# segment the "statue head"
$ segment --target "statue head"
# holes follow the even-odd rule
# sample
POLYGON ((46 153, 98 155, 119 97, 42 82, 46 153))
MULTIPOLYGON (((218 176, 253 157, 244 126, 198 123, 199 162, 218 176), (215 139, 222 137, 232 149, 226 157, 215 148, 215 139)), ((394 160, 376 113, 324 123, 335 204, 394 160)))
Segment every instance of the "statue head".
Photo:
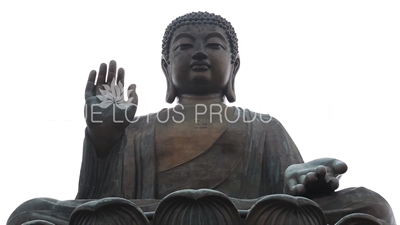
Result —
POLYGON ((162 68, 167 80, 167 91, 166 102, 171 103, 178 97, 185 94, 198 95, 203 95, 219 93, 227 98, 228 102, 234 102, 236 99, 234 88, 234 80, 240 66, 240 62, 238 52, 238 40, 234 29, 229 22, 220 16, 205 12, 193 12, 177 18, 167 27, 164 36, 162 46, 162 68))

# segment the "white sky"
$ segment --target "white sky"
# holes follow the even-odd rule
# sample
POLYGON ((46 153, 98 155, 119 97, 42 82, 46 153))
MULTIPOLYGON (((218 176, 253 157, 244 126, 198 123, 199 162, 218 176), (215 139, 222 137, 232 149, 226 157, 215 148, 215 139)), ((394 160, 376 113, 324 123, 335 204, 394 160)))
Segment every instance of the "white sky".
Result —
POLYGON ((369 1, 268 1, 258 2, 213 1, 167 2, 152 1, 148 3, 135 1, 0 1, 0 73, 1 97, 0 224, 4 224, 11 213, 22 202, 35 197, 50 197, 62 200, 74 199, 77 191, 85 124, 83 117, 84 91, 87 77, 91 69, 98 70, 99 64, 113 59, 126 70, 126 84, 136 83, 139 100, 138 115, 155 112, 168 105, 164 103, 166 83, 160 67, 161 51, 161 42, 166 26, 175 18, 191 11, 207 11, 222 15, 232 23, 238 35, 241 67, 236 80, 237 101, 234 105, 264 113, 268 113, 280 120, 294 140, 306 161, 322 157, 333 157, 345 161, 349 166, 349 170, 342 178, 340 188, 359 186, 365 186, 381 194, 391 205, 398 220, 400 220, 399 170, 400 130, 400 2, 383 0, 369 1))

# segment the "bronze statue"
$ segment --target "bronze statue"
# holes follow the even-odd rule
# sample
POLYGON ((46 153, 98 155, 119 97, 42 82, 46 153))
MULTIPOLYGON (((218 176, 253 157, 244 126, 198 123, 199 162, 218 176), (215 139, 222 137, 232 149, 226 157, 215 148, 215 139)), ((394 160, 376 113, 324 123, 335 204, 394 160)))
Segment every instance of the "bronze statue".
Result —
POLYGON ((131 224, 125 221, 137 221, 133 224, 165 223, 202 224, 217 223, 219 216, 212 217, 216 211, 221 210, 221 214, 238 224, 263 224, 270 219, 266 218, 270 208, 282 205, 280 212, 293 212, 273 217, 275 222, 283 224, 287 221, 309 224, 348 224, 352 221, 367 221, 371 224, 396 224, 389 204, 378 194, 365 188, 350 188, 335 192, 339 185, 339 178, 348 168, 343 161, 331 158, 323 158, 304 163, 296 145, 279 121, 272 117, 224 104, 225 97, 230 103, 235 101, 235 78, 240 66, 236 33, 230 23, 220 16, 199 11, 179 17, 167 27, 163 40, 161 66, 166 78, 168 87, 165 101, 172 103, 178 98, 177 106, 144 116, 135 117, 138 100, 134 83, 128 87, 128 101, 121 99, 125 73, 121 67, 117 72, 116 61, 111 61, 109 65, 101 64, 98 74, 95 70, 90 72, 85 93, 86 104, 85 108, 87 125, 77 200, 59 201, 52 199, 34 199, 24 203, 14 211, 6 224, 41 224, 131 224), (109 206, 113 216, 96 217, 89 213, 109 206), (194 223, 193 216, 183 213, 189 209, 198 212, 208 211, 194 223), (111 102, 107 95, 116 95, 111 102), (122 220, 116 222, 110 218, 118 218, 122 220), (296 209, 304 206, 304 212, 296 209), (303 196, 296 199, 290 196, 303 196))

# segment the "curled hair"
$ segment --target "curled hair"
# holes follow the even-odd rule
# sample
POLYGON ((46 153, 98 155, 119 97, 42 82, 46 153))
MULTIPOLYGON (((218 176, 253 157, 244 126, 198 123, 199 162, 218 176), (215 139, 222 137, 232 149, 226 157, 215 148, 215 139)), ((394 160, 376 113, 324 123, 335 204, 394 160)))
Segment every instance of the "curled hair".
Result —
POLYGON ((204 24, 208 24, 217 25, 225 30, 227 35, 229 39, 229 43, 232 55, 231 58, 231 62, 232 64, 237 57, 238 53, 238 41, 236 33, 230 22, 229 22, 224 18, 218 15, 212 13, 204 12, 192 12, 179 17, 172 21, 168 26, 165 31, 162 43, 162 55, 169 65, 170 61, 169 60, 169 52, 171 41, 172 36, 175 30, 181 26, 185 25, 204 24))

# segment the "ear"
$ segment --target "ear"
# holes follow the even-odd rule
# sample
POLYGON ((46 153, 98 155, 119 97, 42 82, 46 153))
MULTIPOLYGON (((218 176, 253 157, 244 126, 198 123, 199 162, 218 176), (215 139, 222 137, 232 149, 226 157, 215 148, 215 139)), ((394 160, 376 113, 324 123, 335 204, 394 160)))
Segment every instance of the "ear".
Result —
POLYGON ((176 95, 175 89, 171 78, 169 67, 170 66, 168 62, 162 56, 161 63, 162 69, 165 76, 166 77, 167 85, 166 102, 168 103, 172 103, 175 101, 176 95))
POLYGON ((231 102, 231 103, 236 101, 235 89, 234 88, 234 83, 236 75, 240 67, 240 61, 239 54, 236 59, 233 62, 233 68, 228 82, 227 86, 225 90, 225 95, 228 101, 231 102))

